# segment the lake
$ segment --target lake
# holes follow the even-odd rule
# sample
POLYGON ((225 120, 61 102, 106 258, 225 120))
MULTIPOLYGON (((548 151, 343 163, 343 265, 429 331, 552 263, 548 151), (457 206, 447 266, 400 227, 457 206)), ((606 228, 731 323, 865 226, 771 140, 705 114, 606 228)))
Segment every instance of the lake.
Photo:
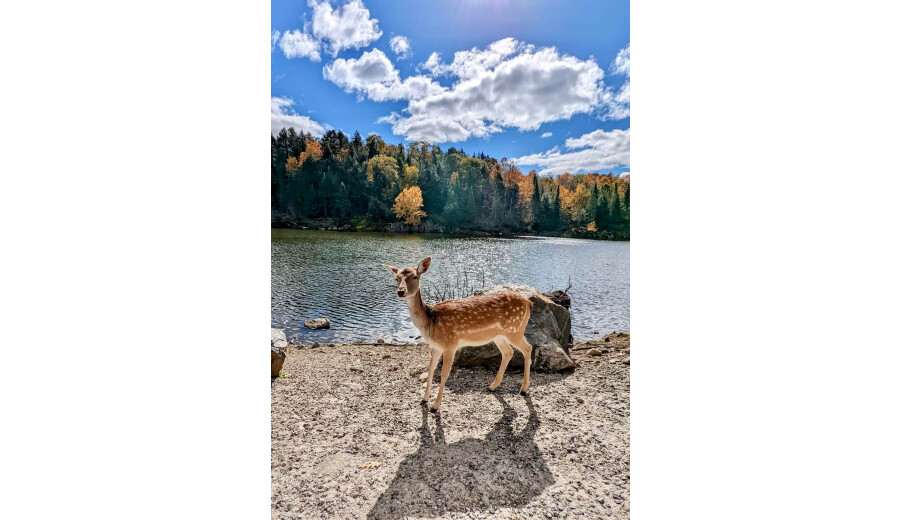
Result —
POLYGON ((436 303, 435 297, 503 283, 526 283, 543 292, 566 288, 571 278, 572 333, 576 340, 596 338, 593 332, 630 331, 630 243, 560 238, 528 237, 513 238, 319 231, 309 230, 272 229, 271 327, 284 329, 288 338, 296 342, 341 342, 385 340, 412 342, 418 333, 412 325, 405 303, 396 296, 394 279, 382 264, 404 267, 413 266, 428 255, 432 257, 431 269, 421 277, 422 290, 428 304, 436 303), (303 328, 303 321, 326 316, 331 322, 331 329, 315 331, 303 328))

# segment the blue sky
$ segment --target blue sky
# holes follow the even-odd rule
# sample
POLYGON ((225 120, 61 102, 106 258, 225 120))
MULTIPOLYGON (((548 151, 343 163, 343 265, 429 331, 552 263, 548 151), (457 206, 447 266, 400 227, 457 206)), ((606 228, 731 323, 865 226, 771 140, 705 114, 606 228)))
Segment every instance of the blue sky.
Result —
POLYGON ((563 1, 462 0, 452 1, 272 0, 272 127, 275 132, 288 125, 318 135, 331 127, 352 135, 356 129, 364 136, 374 132, 390 143, 424 140, 446 149, 451 146, 515 160, 523 171, 535 169, 544 174, 585 171, 630 172, 630 30, 628 1, 563 1))

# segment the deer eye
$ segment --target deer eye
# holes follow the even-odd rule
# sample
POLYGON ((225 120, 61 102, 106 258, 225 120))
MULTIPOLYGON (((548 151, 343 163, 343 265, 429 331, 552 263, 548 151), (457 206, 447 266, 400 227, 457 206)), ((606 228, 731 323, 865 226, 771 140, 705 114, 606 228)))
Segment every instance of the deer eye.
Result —
POLYGON ((417 280, 419 278, 418 276, 414 276, 413 279, 413 280, 417 280))

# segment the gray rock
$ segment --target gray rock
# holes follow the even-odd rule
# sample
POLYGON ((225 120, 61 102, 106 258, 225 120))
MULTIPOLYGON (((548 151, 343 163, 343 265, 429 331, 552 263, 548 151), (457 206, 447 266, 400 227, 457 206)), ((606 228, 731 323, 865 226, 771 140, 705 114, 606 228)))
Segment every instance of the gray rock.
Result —
POLYGON ((315 318, 317 319, 308 320, 304 322, 304 327, 312 329, 326 329, 330 328, 330 321, 326 318, 315 318))
POLYGON ((285 334, 283 330, 273 328, 271 331, 271 377, 278 377, 281 371, 286 356, 285 349, 287 346, 287 342, 285 334))
MULTIPOLYGON (((532 310, 525 334, 526 340, 534 347, 532 353, 532 366, 536 371, 557 372, 576 368, 569 352, 571 333, 571 318, 568 310, 562 306, 555 303, 532 287, 519 284, 514 285, 508 284, 495 286, 482 291, 476 291, 476 294, 490 294, 500 292, 513 292, 529 298, 532 303, 532 310)), ((454 365, 462 367, 483 365, 499 367, 501 355, 494 342, 485 345, 461 348, 456 355, 454 365)), ((516 350, 509 367, 521 367, 525 364, 522 355, 516 350)))

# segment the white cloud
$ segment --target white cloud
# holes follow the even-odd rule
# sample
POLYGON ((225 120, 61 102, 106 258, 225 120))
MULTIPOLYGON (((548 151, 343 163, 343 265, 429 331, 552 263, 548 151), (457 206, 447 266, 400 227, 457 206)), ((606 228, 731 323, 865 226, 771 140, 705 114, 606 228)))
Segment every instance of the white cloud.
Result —
POLYGON ((605 112, 601 117, 602 120, 618 120, 626 118, 630 116, 630 80, 627 80, 620 88, 618 92, 614 93, 611 89, 606 89, 603 94, 605 108, 605 112))
POLYGON ((552 132, 546 132, 541 135, 541 138, 548 138, 552 136, 553 135, 552 132))
POLYGON ((294 103, 293 99, 276 97, 271 97, 271 130, 273 134, 279 133, 281 129, 293 127, 298 132, 303 131, 311 134, 316 137, 322 136, 325 130, 325 126, 309 118, 309 117, 296 114, 291 108, 294 103))
POLYGON ((441 64, 441 54, 438 52, 432 52, 427 60, 417 66, 417 70, 424 70, 433 76, 438 76, 448 72, 446 66, 441 64))
POLYGON ((387 56, 377 48, 366 52, 357 59, 338 59, 323 68, 323 76, 348 92, 355 92, 376 101, 400 100, 398 99, 414 100, 446 91, 446 89, 426 76, 412 76, 401 81, 399 74, 387 56))
POLYGON ((406 100, 409 104, 402 110, 380 118, 378 122, 391 124, 393 132, 410 140, 424 140, 434 143, 463 141, 471 137, 482 138, 511 127, 524 131, 536 130, 544 123, 569 119, 577 114, 592 113, 603 119, 621 119, 629 116, 630 108, 630 86, 628 82, 617 91, 604 85, 604 72, 593 59, 582 60, 559 52, 555 47, 538 48, 510 37, 492 43, 482 50, 477 47, 455 53, 452 63, 444 64, 439 53, 433 52, 418 68, 423 74, 402 79, 389 58, 380 50, 372 49, 357 59, 337 59, 323 69, 323 76, 344 89, 375 101, 406 100), (442 74, 456 78, 449 88, 438 84, 433 78, 442 74))
POLYGON ((486 122, 480 118, 465 114, 460 115, 452 119, 436 115, 423 114, 404 118, 393 112, 391 115, 380 118, 376 122, 392 124, 392 131, 396 134, 406 135, 410 140, 422 140, 432 143, 463 141, 471 137, 486 137, 493 133, 502 131, 501 127, 486 122))
POLYGON ((352 0, 334 9, 328 0, 309 0, 309 5, 313 11, 310 27, 313 35, 320 40, 327 41, 332 57, 336 56, 343 49, 357 49, 367 46, 381 37, 382 33, 378 26, 378 20, 370 17, 370 12, 363 4, 361 0, 352 0))
POLYGON ((411 45, 408 38, 404 36, 397 35, 390 38, 390 47, 392 52, 398 56, 398 59, 405 59, 410 57, 411 53, 411 45))
POLYGON ((280 40, 279 45, 287 58, 296 58, 309 57, 310 60, 316 62, 321 61, 320 48, 320 43, 305 32, 296 29, 284 33, 280 40))
POLYGON ((518 166, 537 166, 541 168, 541 173, 555 175, 567 172, 574 173, 589 171, 596 172, 620 166, 630 167, 630 129, 609 131, 597 130, 577 138, 570 138, 565 141, 565 148, 570 151, 562 151, 557 147, 541 153, 528 155, 514 159, 518 166))
POLYGON ((274 49, 277 43, 280 38, 281 34, 279 30, 273 30, 272 33, 271 39, 272 51, 274 51, 274 49))
POLYGON ((624 75, 628 78, 621 86, 617 93, 609 88, 605 89, 603 95, 605 110, 601 117, 602 120, 618 120, 626 118, 630 116, 630 44, 625 48, 621 49, 614 60, 611 64, 611 74, 618 75, 624 75))
POLYGON ((433 75, 448 74, 459 78, 450 89, 436 88, 425 96, 411 100, 402 114, 393 113, 379 121, 392 123, 394 133, 403 135, 412 140, 426 140, 433 143, 465 140, 471 137, 485 137, 508 126, 523 130, 535 130, 543 123, 572 118, 574 114, 591 112, 599 107, 603 92, 603 72, 595 62, 561 54, 553 47, 536 49, 510 37, 493 43, 483 50, 476 48, 455 53, 453 62, 446 64, 441 63, 439 54, 433 52, 421 67, 433 75))
POLYGON ((630 42, 627 46, 619 51, 616 57, 610 66, 611 74, 618 75, 625 75, 630 77, 630 42))
POLYGON ((479 50, 476 46, 469 50, 456 52, 452 63, 446 67, 449 73, 458 77, 462 80, 473 78, 497 66, 506 58, 520 50, 532 52, 535 46, 527 45, 512 38, 506 38, 492 43, 484 50, 479 50))

